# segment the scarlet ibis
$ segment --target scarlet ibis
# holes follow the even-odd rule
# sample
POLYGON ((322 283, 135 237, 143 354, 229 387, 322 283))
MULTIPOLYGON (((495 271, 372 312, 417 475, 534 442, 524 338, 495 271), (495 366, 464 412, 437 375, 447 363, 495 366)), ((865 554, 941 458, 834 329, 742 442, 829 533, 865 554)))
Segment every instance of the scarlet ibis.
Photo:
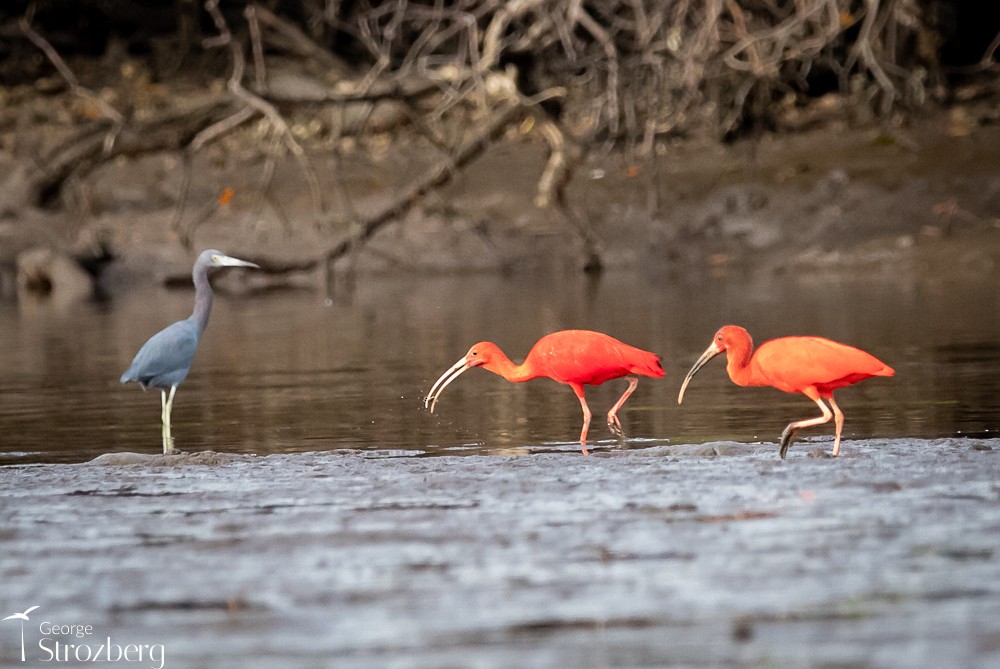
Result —
POLYGON ((563 330, 546 335, 537 341, 521 365, 514 364, 495 343, 483 341, 472 346, 467 353, 437 379, 424 401, 432 413, 443 390, 462 373, 476 367, 481 367, 500 376, 509 381, 518 383, 541 377, 545 377, 570 386, 580 401, 583 412, 583 424, 579 442, 587 455, 586 440, 592 415, 585 398, 584 385, 599 385, 611 379, 627 377, 628 387, 607 414, 607 423, 612 432, 619 436, 624 435, 617 413, 636 388, 638 380, 633 374, 658 378, 665 375, 658 355, 626 344, 606 334, 584 330, 563 330))
POLYGON ((793 336, 774 339, 763 343, 754 352, 752 338, 744 328, 728 324, 717 331, 711 344, 694 364, 684 379, 678 398, 680 404, 689 381, 711 359, 724 351, 727 355, 727 371, 731 381, 740 386, 769 386, 790 393, 801 393, 816 403, 823 413, 819 417, 790 423, 782 433, 780 443, 780 457, 784 459, 798 429, 825 424, 835 417, 836 433, 833 456, 838 456, 844 417, 833 397, 833 391, 874 376, 892 377, 895 373, 893 369, 873 356, 857 348, 820 337, 810 336, 793 336), (823 399, 827 399, 833 412, 824 404, 823 399))

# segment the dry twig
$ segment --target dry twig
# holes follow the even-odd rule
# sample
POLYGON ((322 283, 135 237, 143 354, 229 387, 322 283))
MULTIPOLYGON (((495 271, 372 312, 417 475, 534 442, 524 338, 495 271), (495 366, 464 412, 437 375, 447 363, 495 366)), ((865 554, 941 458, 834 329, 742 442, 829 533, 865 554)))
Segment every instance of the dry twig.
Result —
POLYGON ((65 81, 73 94, 83 98, 94 104, 103 116, 110 121, 112 125, 105 137, 103 147, 104 153, 110 153, 115 140, 119 134, 125 122, 124 118, 120 113, 91 90, 81 84, 75 75, 52 45, 36 31, 31 26, 31 14, 34 10, 32 5, 32 11, 19 21, 19 27, 28 39, 43 52, 65 81))

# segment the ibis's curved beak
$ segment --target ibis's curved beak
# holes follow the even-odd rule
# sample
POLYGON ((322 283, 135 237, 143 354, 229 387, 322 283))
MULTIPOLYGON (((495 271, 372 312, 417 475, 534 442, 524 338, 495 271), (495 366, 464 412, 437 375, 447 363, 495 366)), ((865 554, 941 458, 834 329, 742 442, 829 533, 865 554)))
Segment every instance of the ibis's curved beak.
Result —
POLYGON ((443 390, 453 381, 466 371, 476 366, 468 361, 467 357, 463 357, 441 375, 433 385, 430 391, 424 401, 425 408, 429 408, 432 414, 439 397, 443 390))
POLYGON ((695 374, 710 360, 719 354, 723 352, 723 348, 718 347, 714 340, 711 344, 694 364, 687 374, 682 384, 678 397, 678 404, 682 403, 685 391, 688 384, 695 374))
POLYGON ((229 267, 234 266, 255 268, 260 270, 260 268, 257 264, 232 257, 220 254, 216 257, 215 261, 216 266, 229 267))

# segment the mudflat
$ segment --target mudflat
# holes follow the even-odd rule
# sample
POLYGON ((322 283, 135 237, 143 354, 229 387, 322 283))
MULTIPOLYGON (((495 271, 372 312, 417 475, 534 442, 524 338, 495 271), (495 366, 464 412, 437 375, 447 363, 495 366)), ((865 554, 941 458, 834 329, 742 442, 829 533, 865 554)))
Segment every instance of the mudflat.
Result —
MULTIPOLYGON (((4 600, 11 610, 38 605, 24 631, 27 658, 42 659, 55 644, 136 646, 163 653, 165 666, 424 667, 766 666, 771 667, 993 667, 1000 663, 1000 456, 997 440, 848 440, 839 459, 824 457, 827 438, 799 442, 783 463, 774 443, 635 444, 624 450, 606 445, 587 458, 567 443, 565 452, 427 457, 413 451, 339 451, 259 456, 203 453, 130 459, 120 454, 85 464, 0 467, 4 600), (43 637, 40 622, 93 626, 93 637, 43 637)), ((19 664, 16 626, 6 622, 0 664, 19 664)))

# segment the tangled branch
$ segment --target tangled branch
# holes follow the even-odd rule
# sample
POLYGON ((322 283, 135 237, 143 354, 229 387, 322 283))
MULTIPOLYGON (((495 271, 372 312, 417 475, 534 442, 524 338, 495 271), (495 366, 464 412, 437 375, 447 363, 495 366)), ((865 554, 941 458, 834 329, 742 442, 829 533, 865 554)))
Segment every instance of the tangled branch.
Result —
MULTIPOLYGON (((622 148, 630 154, 649 155, 660 137, 701 133, 722 137, 771 122, 785 107, 807 103, 810 98, 832 91, 885 117, 923 103, 937 56, 911 47, 933 30, 920 0, 431 0, 356 1, 300 0, 294 19, 275 8, 284 3, 204 0, 199 11, 215 33, 200 43, 205 50, 224 49, 226 92, 200 111, 197 122, 183 123, 171 116, 156 125, 125 117, 80 83, 52 45, 32 25, 31 11, 19 23, 21 32, 50 62, 73 93, 94 102, 102 119, 65 143, 46 165, 28 176, 32 190, 15 183, 0 192, 45 192, 58 187, 69 173, 125 151, 183 149, 186 167, 196 152, 258 118, 269 130, 259 192, 264 194, 275 170, 275 153, 292 156, 308 186, 316 224, 332 237, 335 217, 325 210, 319 176, 310 164, 307 138, 292 131, 294 119, 352 105, 370 111, 387 99, 399 105, 408 127, 440 152, 438 167, 372 218, 351 221, 356 234, 335 242, 315 262, 332 261, 364 241, 428 191, 440 186, 512 125, 528 115, 550 154, 538 179, 536 205, 560 209, 583 244, 586 266, 599 266, 600 241, 566 201, 565 186, 573 172, 596 147, 622 148), (276 57, 298 60, 304 86, 280 87, 270 80, 276 57), (155 142, 143 141, 149 128, 161 129, 155 142)), ((188 240, 198 222, 182 225, 191 172, 188 167, 173 223, 181 239, 188 240)), ((998 35, 975 69, 997 70, 998 35)))

